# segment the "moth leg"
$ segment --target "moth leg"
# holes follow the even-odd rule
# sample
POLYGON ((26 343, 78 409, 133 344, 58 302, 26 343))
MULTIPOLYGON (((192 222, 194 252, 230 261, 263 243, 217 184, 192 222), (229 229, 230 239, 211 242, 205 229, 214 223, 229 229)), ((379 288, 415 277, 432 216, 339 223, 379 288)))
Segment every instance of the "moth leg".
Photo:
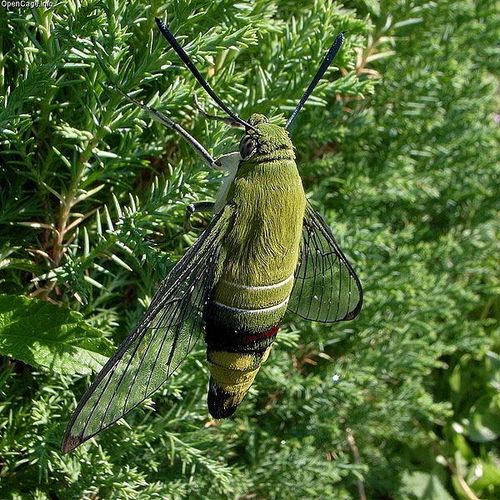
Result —
POLYGON ((192 230, 191 217, 196 213, 211 211, 213 211, 215 203, 206 201, 204 202, 196 202, 191 204, 186 207, 186 211, 184 219, 184 230, 186 234, 192 230))
POLYGON ((206 112, 206 111, 199 101, 196 95, 194 95, 195 106, 202 115, 208 119, 219 121, 221 121, 231 126, 239 128, 243 128, 242 125, 232 118, 223 116, 213 115, 206 112))

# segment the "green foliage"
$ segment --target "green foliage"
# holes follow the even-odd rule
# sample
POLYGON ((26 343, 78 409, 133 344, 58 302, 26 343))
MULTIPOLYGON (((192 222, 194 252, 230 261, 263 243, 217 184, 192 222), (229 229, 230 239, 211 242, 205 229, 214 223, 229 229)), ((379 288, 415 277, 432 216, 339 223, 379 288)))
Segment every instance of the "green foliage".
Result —
POLYGON ((112 354, 112 344, 104 338, 99 330, 86 324, 81 314, 43 301, 18 296, 0 295, 0 354, 11 357, 33 366, 44 367, 62 374, 87 374, 94 370, 99 370, 107 360, 107 356, 112 354))
POLYGON ((494 94, 498 63, 498 27, 493 2, 376 0, 328 1, 255 0, 251 2, 68 0, 47 8, 0 10, 0 284, 3 292, 0 337, 0 492, 2 498, 160 497, 165 498, 359 498, 365 491, 368 498, 499 498, 500 492, 498 447, 498 281, 495 262, 498 141, 494 94), (337 31, 346 30, 347 41, 334 65, 298 117, 292 135, 305 187, 314 205, 324 214, 362 278, 367 299, 360 318, 353 322, 331 326, 307 323, 290 316, 256 382, 234 419, 215 423, 208 418, 205 399, 207 374, 201 345, 153 400, 116 425, 69 456, 58 452, 65 424, 92 377, 75 375, 96 367, 109 352, 107 337, 117 345, 141 317, 159 281, 193 242, 197 233, 182 235, 183 210, 188 202, 212 198, 218 186, 217 174, 207 171, 187 145, 109 88, 111 82, 176 119, 216 156, 235 149, 239 134, 196 113, 192 94, 196 94, 210 113, 217 110, 154 29, 154 16, 164 17, 224 101, 245 117, 260 111, 282 124, 296 103, 337 31), (8 332, 23 335, 13 343, 8 332))

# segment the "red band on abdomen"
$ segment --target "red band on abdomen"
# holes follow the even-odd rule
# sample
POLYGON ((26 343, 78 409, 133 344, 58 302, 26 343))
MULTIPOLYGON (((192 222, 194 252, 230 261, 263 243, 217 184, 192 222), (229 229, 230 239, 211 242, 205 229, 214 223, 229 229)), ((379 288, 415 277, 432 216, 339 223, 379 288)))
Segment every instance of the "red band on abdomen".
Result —
POLYGON ((277 325, 265 331, 252 334, 242 335, 240 338, 241 343, 246 345, 252 343, 261 341, 267 339, 276 335, 279 330, 279 325, 277 325))

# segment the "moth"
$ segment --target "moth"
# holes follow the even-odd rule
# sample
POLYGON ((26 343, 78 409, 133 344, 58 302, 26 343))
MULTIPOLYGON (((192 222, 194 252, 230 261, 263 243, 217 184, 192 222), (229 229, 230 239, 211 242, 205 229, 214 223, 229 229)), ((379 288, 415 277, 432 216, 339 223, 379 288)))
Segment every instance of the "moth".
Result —
POLYGON ((213 168, 223 168, 229 173, 214 203, 205 202, 189 205, 185 224, 195 212, 211 210, 214 214, 208 226, 159 286, 144 317, 105 365, 79 403, 68 425, 62 446, 63 452, 68 452, 114 423, 150 396, 171 376, 202 336, 205 340, 210 377, 208 393, 208 410, 217 420, 232 415, 249 390, 262 364, 267 360, 286 311, 312 321, 331 323, 356 318, 362 307, 362 287, 353 269, 337 244, 328 225, 306 200, 288 129, 344 42, 343 32, 337 36, 314 77, 284 127, 269 123, 264 115, 253 113, 248 121, 243 120, 223 103, 202 76, 186 53, 163 22, 156 17, 158 28, 199 83, 227 115, 224 120, 245 130, 238 150, 215 160, 201 144, 178 124, 156 110, 124 95, 164 125, 176 131, 191 144, 203 161, 213 168))

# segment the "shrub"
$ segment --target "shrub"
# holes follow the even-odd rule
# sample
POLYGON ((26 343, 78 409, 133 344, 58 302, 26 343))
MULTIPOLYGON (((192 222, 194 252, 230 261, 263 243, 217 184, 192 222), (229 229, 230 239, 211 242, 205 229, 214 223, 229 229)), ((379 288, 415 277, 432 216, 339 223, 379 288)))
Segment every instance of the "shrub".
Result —
POLYGON ((267 0, 237 3, 226 1, 127 2, 67 0, 46 8, 9 8, 0 12, 0 82, 3 98, 0 113, 0 286, 0 491, 3 498, 163 497, 244 498, 499 498, 500 479, 495 441, 499 431, 497 332, 498 282, 495 273, 495 179, 498 174, 498 148, 493 93, 497 71, 495 15, 492 3, 445 0, 441 2, 371 1, 350 2, 267 0), (126 91, 166 112, 206 144, 215 156, 234 149, 239 137, 223 124, 205 120, 192 105, 196 93, 210 112, 214 106, 154 29, 154 15, 167 16, 171 27, 225 102, 247 118, 252 111, 267 113, 279 124, 290 113, 337 31, 346 30, 347 41, 334 65, 299 116, 292 134, 309 199, 326 217, 363 280, 367 303, 355 322, 328 326, 288 319, 267 362, 235 418, 217 423, 208 418, 205 400, 207 373, 201 344, 152 401, 71 455, 58 451, 66 422, 96 369, 141 317, 159 281, 193 242, 196 233, 182 234, 183 207, 192 201, 212 198, 218 186, 217 174, 207 171, 185 143, 126 102, 107 85, 114 80, 126 91))

